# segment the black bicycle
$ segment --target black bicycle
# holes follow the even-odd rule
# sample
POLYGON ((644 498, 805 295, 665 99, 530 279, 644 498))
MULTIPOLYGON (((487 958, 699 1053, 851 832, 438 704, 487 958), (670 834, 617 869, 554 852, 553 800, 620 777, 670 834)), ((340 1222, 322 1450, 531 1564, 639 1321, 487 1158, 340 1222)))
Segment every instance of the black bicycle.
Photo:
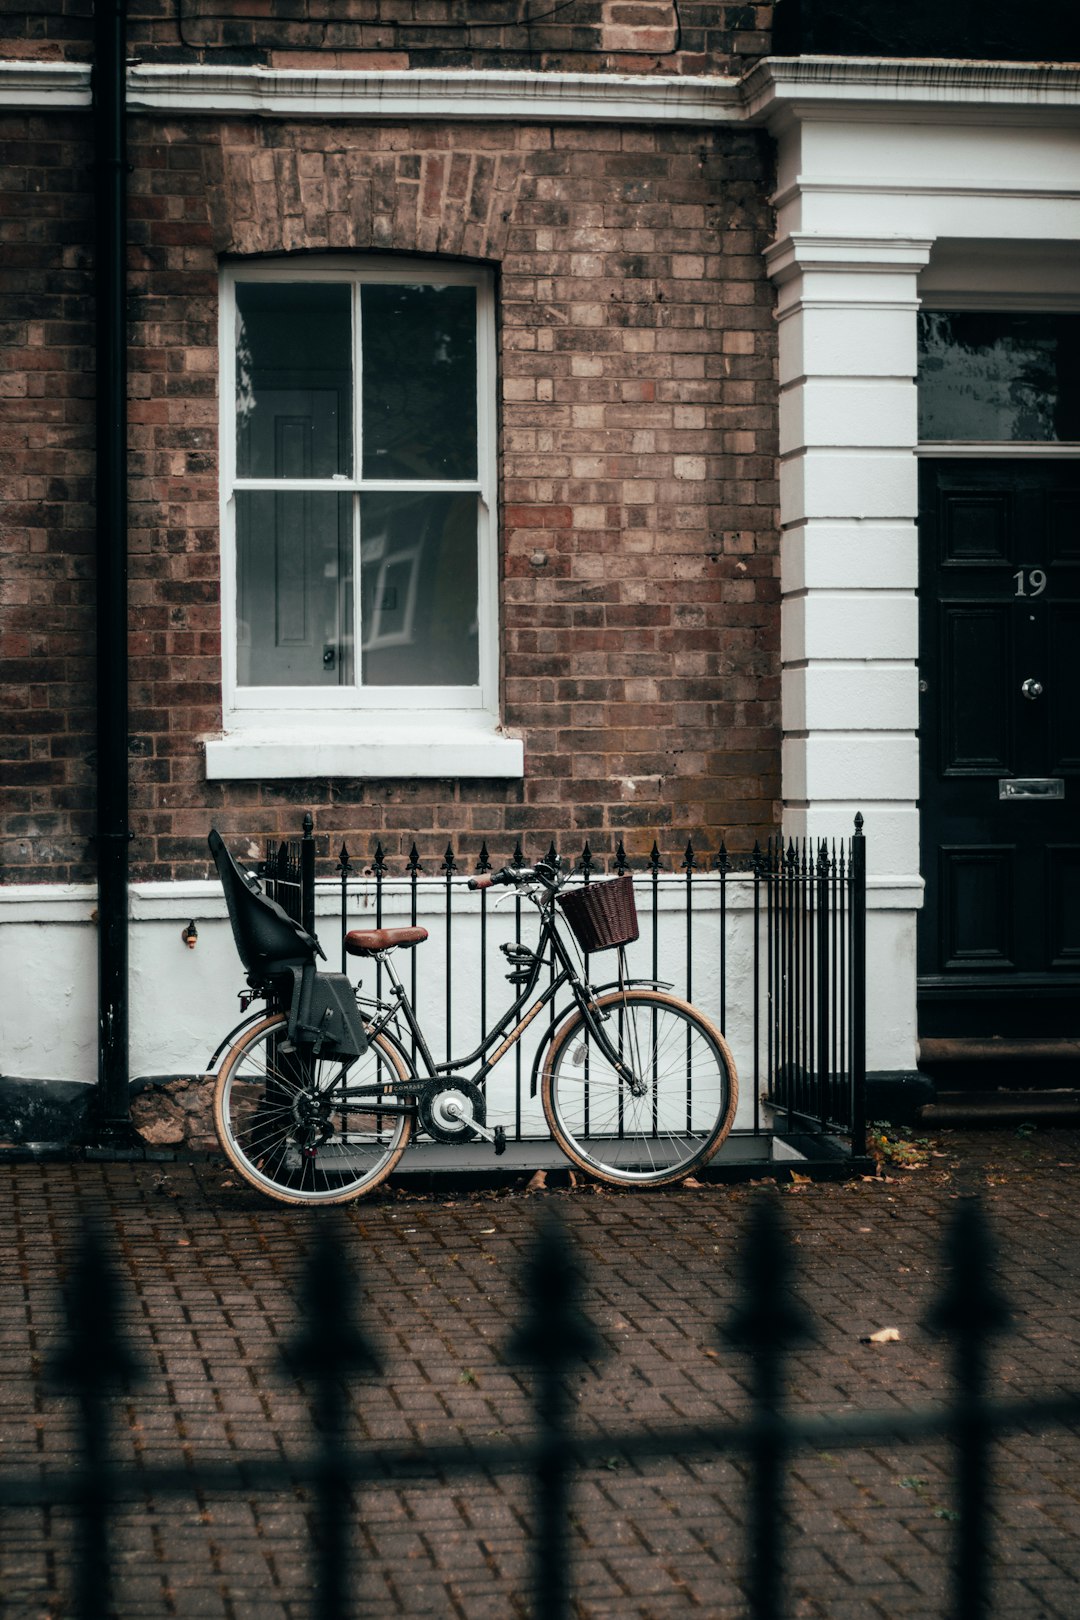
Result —
POLYGON ((630 876, 571 887, 557 860, 472 878, 471 890, 510 885, 538 908, 540 927, 536 947, 517 942, 502 945, 517 997, 473 1053, 437 1064, 393 962, 395 952, 416 948, 429 936, 418 926, 355 930, 344 939, 349 954, 383 964, 390 988, 382 999, 366 997, 342 975, 315 971, 319 943, 262 892, 256 880, 235 865, 215 831, 211 839, 238 946, 253 988, 269 1000, 266 1014, 240 1027, 220 1064, 213 1104, 221 1147, 240 1175, 269 1196, 290 1204, 333 1204, 375 1189, 394 1169, 416 1131, 444 1143, 488 1141, 498 1154, 505 1147, 504 1127, 487 1125, 485 1086, 492 1071, 544 1009, 566 991, 537 1052, 532 1074, 552 1135, 572 1163, 608 1184, 652 1187, 677 1182, 706 1164, 732 1128, 738 1093, 735 1065, 723 1036, 699 1011, 657 981, 628 978, 624 948, 639 936, 630 876), (618 978, 596 988, 580 972, 578 953, 618 950, 618 978))

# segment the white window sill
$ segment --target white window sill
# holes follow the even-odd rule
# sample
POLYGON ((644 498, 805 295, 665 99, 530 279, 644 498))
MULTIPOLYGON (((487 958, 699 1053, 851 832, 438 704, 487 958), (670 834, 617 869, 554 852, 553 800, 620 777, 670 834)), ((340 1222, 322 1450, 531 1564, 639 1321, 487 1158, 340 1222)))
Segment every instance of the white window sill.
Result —
POLYGON ((523 741, 499 734, 491 717, 426 716, 423 722, 401 716, 390 728, 384 715, 374 724, 357 715, 343 725, 322 728, 305 723, 299 715, 283 713, 272 727, 245 727, 205 742, 207 780, 258 780, 317 777, 384 778, 521 778, 524 773, 523 741))

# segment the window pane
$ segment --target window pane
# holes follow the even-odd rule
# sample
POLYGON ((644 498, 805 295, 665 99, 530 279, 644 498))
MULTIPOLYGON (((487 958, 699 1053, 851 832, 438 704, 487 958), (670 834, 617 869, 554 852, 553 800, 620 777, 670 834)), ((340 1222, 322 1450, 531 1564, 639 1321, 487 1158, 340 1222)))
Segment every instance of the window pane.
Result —
POLYGON ((326 478, 352 472, 351 288, 346 284, 250 283, 237 285, 236 358, 237 468, 239 477, 326 478))
POLYGON ((476 685, 479 678, 477 605, 478 595, 478 500, 474 494, 371 493, 361 497, 361 592, 362 680, 365 685, 476 685))
POLYGON ((919 317, 919 435, 922 440, 1057 441, 1080 440, 1080 315, 945 312, 923 311, 919 317))
POLYGON ((320 492, 241 491, 236 498, 238 549, 237 615, 238 681, 243 686, 336 686, 353 682, 351 496, 320 492))
POLYGON ((363 474, 365 478, 442 479, 475 478, 477 470, 476 429, 476 293, 473 287, 386 286, 369 284, 361 292, 363 375, 363 474))

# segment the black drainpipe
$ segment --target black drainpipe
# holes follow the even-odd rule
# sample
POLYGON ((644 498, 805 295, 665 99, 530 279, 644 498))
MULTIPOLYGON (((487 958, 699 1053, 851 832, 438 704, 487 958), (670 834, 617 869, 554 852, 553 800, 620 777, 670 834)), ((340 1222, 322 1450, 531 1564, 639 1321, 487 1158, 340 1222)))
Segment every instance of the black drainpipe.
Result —
POLYGON ((97 1131, 99 1140, 116 1142, 130 1137, 128 1006, 128 869, 129 819, 127 637, 127 372, 126 247, 127 234, 126 65, 126 0, 95 0, 95 54, 93 71, 96 231, 95 270, 96 316, 97 732, 98 1003, 98 1066, 97 1131))

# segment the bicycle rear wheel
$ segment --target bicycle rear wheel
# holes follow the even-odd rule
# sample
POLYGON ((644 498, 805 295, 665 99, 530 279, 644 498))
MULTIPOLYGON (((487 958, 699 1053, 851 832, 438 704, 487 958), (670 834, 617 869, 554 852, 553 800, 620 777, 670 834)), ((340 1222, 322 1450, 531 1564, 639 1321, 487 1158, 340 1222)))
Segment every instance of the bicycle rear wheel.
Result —
POLYGON ((623 1185, 656 1186, 677 1182, 707 1162, 727 1136, 735 1115, 738 1091, 734 1061, 721 1034, 688 1003, 658 991, 631 989, 600 996, 597 1002, 608 1014, 603 1030, 631 1077, 620 1075, 592 1035, 580 1011, 556 1034, 543 1069, 542 1088, 543 1109, 554 1137, 572 1162, 605 1182, 623 1185))
POLYGON ((412 1113, 390 1113, 376 1108, 372 1096, 358 1097, 359 1090, 376 1087, 396 1090, 408 1077, 406 1066, 389 1041, 379 1034, 342 1077, 340 1063, 312 1056, 311 1050, 293 1049, 287 1039, 287 1018, 274 1013, 242 1033, 223 1059, 215 1089, 214 1118, 221 1147, 236 1170, 259 1191, 287 1204, 332 1204, 347 1201, 373 1189, 392 1172, 411 1136, 412 1113))

